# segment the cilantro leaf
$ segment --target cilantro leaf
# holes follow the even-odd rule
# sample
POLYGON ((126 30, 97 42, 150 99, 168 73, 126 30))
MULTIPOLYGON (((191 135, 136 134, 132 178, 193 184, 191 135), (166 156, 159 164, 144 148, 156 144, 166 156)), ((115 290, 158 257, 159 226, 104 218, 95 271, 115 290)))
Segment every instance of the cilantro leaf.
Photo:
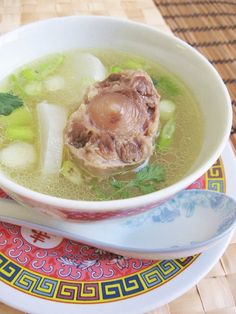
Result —
POLYGON ((125 198, 129 198, 130 196, 130 194, 128 190, 121 190, 123 191, 119 191, 119 194, 120 198, 125 199, 125 198))
POLYGON ((141 193, 146 194, 151 193, 156 191, 156 189, 154 185, 148 184, 150 185, 140 185, 139 188, 140 192, 143 192, 141 193))
POLYGON ((99 200, 106 200, 108 198, 108 194, 104 191, 103 190, 98 184, 97 182, 93 181, 91 183, 91 190, 96 196, 99 200))
POLYGON ((108 199, 115 199, 116 195, 122 198, 126 198, 130 197, 131 193, 137 191, 142 192, 140 193, 147 194, 153 192, 157 190, 156 183, 160 182, 160 181, 164 180, 165 176, 165 172, 163 167, 159 165, 148 165, 135 174, 135 178, 131 180, 127 181, 121 181, 114 178, 109 182, 112 188, 116 189, 115 190, 109 197, 108 199))
POLYGON ((135 178, 128 180, 119 180, 113 177, 107 181, 109 187, 109 191, 105 191, 96 181, 92 182, 92 186, 91 189, 93 193, 95 193, 96 197, 102 200, 110 200, 120 198, 122 199, 130 197, 137 194, 137 192, 141 192, 142 194, 146 194, 151 193, 156 191, 158 187, 157 183, 165 179, 165 173, 164 168, 160 165, 148 165, 140 170, 139 172, 135 173, 135 178))
POLYGON ((0 115, 5 115, 5 116, 9 115, 16 109, 22 106, 23 106, 23 101, 19 97, 9 93, 0 93, 0 115))
POLYGON ((117 189, 119 189, 123 188, 124 184, 120 181, 115 179, 116 178, 112 178, 111 183, 112 187, 113 187, 117 189))
POLYGON ((165 175, 164 169, 162 166, 158 165, 152 165, 142 168, 136 175, 135 182, 139 184, 138 185, 142 184, 146 181, 153 181, 158 182, 163 180, 165 175))

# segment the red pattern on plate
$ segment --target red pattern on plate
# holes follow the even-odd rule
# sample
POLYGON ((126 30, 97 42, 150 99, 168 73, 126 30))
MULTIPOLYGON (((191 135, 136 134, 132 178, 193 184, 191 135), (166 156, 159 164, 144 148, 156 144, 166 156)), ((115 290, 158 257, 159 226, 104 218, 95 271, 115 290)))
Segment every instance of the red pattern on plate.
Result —
MULTIPOLYGON (((39 249, 36 241, 35 245, 26 241, 21 234, 21 227, 5 223, 0 223, 0 250, 10 259, 32 271, 36 271, 41 274, 49 276, 53 278, 68 279, 66 280, 78 279, 87 281, 91 281, 100 279, 117 278, 132 274, 143 269, 153 264, 154 261, 131 259, 106 252, 99 249, 66 239, 63 239, 58 246, 50 249, 39 249)), ((47 235, 43 241, 49 241, 50 235, 47 235)))
MULTIPOLYGON (((31 230, 32 243, 30 243, 22 236, 20 227, 5 223, 0 223, 0 250, 4 251, 6 256, 30 270, 55 278, 68 279, 66 280, 79 279, 89 281, 112 278, 118 278, 129 275, 146 268, 154 263, 153 261, 133 259, 115 255, 89 246, 66 239, 62 239, 61 243, 56 247, 44 249, 37 246, 37 242, 49 241, 48 235, 41 234, 37 240, 37 230, 31 230)), ((205 188, 205 177, 203 176, 188 188, 205 188)), ((7 197, 6 193, 0 190, 0 197, 5 198, 7 197)))

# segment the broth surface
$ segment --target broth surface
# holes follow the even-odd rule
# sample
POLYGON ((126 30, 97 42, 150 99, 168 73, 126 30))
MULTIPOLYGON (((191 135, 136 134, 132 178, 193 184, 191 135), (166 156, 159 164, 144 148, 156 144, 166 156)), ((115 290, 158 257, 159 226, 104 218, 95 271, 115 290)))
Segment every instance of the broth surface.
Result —
MULTIPOLYGON (((138 57, 127 53, 108 50, 88 49, 86 51, 98 57, 109 72, 112 67, 127 63, 131 60, 139 63, 157 84, 157 91, 161 95, 161 99, 167 99, 173 101, 176 105, 176 129, 173 141, 168 150, 162 151, 156 149, 149 162, 151 164, 161 164, 165 169, 166 176, 165 180, 157 185, 158 189, 166 187, 176 182, 184 176, 190 169, 194 163, 200 151, 203 140, 203 133, 204 125, 203 116, 197 103, 190 90, 175 76, 160 65, 155 62, 138 57), (162 82, 159 89, 158 82, 162 82)), ((84 174, 84 179, 81 185, 77 185, 70 182, 61 175, 57 175, 43 176, 39 170, 39 161, 33 168, 22 171, 7 168, 2 166, 3 170, 16 182, 32 190, 62 198, 78 200, 97 200, 102 199, 95 192, 94 186, 98 186, 109 194, 110 186, 107 178, 92 179, 86 174, 84 174)), ((38 159, 40 155, 40 148, 39 137, 37 131, 37 116, 35 110, 36 104, 45 101, 67 107, 70 114, 77 109, 80 104, 83 97, 84 90, 83 86, 78 86, 78 82, 75 77, 72 61, 74 55, 83 50, 72 50, 64 53, 65 57, 63 65, 54 74, 62 76, 65 80, 65 88, 55 92, 50 92, 45 89, 37 96, 30 97, 26 100, 26 104, 33 113, 36 136, 37 139, 34 144, 36 148, 38 159)), ((133 170, 113 177, 123 180, 132 179, 135 175, 133 170)), ((0 139, 2 148, 6 145, 3 132, 1 132, 0 139)), ((2 90, 6 91, 8 87, 6 80, 2 85, 2 90)), ((36 64, 48 59, 47 57, 31 63, 36 64)), ((63 155, 68 156, 68 152, 65 150, 63 155)), ((139 191, 131 196, 140 195, 139 191)), ((161 121, 159 128, 164 124, 161 121)))

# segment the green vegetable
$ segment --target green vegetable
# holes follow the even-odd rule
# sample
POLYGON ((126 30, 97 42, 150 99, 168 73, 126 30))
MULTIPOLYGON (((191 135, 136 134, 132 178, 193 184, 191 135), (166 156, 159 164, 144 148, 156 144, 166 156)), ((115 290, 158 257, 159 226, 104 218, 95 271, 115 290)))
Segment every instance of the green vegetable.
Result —
POLYGON ((27 96, 24 90, 23 85, 21 78, 17 75, 14 75, 14 74, 9 77, 9 83, 11 91, 16 95, 23 99, 25 99, 27 96))
POLYGON ((143 65, 137 61, 132 60, 128 60, 126 61, 122 64, 122 67, 125 69, 131 69, 136 70, 143 69, 143 65))
POLYGON ((0 115, 8 116, 9 115, 17 108, 23 106, 23 101, 17 96, 13 95, 9 93, 0 93, 0 115))
POLYGON ((96 194, 96 198, 100 200, 109 200, 110 198, 109 194, 107 193, 109 192, 104 191, 101 187, 99 183, 96 179, 95 179, 90 182, 91 183, 91 187, 90 187, 92 192, 94 193, 92 194, 96 194))
POLYGON ((157 83, 156 86, 161 95, 162 94, 163 94, 169 97, 172 96, 176 96, 180 94, 180 88, 171 80, 167 77, 165 76, 163 76, 159 78, 157 83))
POLYGON ((113 66, 111 69, 111 73, 118 73, 122 71, 123 70, 129 69, 136 70, 141 70, 145 67, 142 64, 137 61, 131 60, 127 60, 125 61, 119 66, 113 66))
POLYGON ((6 137, 10 140, 17 140, 28 141, 32 141, 34 138, 34 133, 31 127, 17 126, 15 127, 11 127, 6 129, 5 134, 6 137))
POLYGON ((19 76, 27 82, 31 82, 38 79, 38 73, 34 70, 31 68, 24 68, 19 72, 19 76))
POLYGON ((34 138, 34 133, 32 128, 32 124, 33 118, 31 112, 24 106, 21 107, 16 109, 9 115, 7 116, 0 116, 0 124, 4 126, 5 131, 5 135, 8 140, 13 140, 32 141, 34 138))
POLYGON ((47 59, 44 63, 40 63, 36 68, 36 72, 37 72, 41 80, 45 79, 48 76, 52 74, 63 64, 65 57, 65 56, 61 54, 57 54, 47 58, 47 59))
POLYGON ((116 197, 123 198, 127 198, 131 196, 133 192, 138 191, 144 194, 153 192, 157 190, 157 183, 163 180, 165 176, 165 172, 163 167, 159 165, 148 165, 135 174, 135 178, 131 180, 126 181, 118 180, 113 178, 108 182, 113 190, 114 192, 107 194, 102 191, 99 187, 94 185, 93 191, 102 199, 107 200, 115 199, 116 197))
POLYGON ((111 73, 118 73, 122 71, 122 68, 118 66, 113 66, 111 69, 111 73))
POLYGON ((81 174, 79 170, 74 164, 74 163, 68 160, 63 163, 61 171, 61 174, 72 183, 77 184, 75 185, 80 185, 82 182, 82 178, 81 174))
POLYGON ((164 150, 168 149, 172 141, 175 131, 176 127, 176 123, 175 118, 172 118, 168 120, 162 129, 160 135, 158 143, 158 145, 157 145, 160 150, 164 150))
POLYGON ((32 115, 30 111, 24 106, 21 107, 16 109, 9 115, 7 116, 0 116, 0 123, 4 125, 6 127, 23 126, 28 125, 32 123, 32 115))
POLYGON ((27 98, 29 96, 34 96, 41 92, 42 87, 42 83, 48 76, 52 74, 63 64, 65 56, 61 54, 57 54, 50 57, 45 61, 36 65, 34 65, 30 68, 23 68, 17 73, 9 77, 9 83, 11 91, 23 99, 27 98))
MULTIPOLYGON (((28 96, 28 93, 26 89, 25 91, 26 86, 29 86, 33 83, 31 82, 35 82, 39 79, 38 77, 38 73, 34 70, 30 68, 24 68, 17 73, 10 76, 9 79, 9 83, 11 91, 15 94, 24 99, 28 96)), ((29 90, 31 89, 28 87, 28 91, 29 90)))

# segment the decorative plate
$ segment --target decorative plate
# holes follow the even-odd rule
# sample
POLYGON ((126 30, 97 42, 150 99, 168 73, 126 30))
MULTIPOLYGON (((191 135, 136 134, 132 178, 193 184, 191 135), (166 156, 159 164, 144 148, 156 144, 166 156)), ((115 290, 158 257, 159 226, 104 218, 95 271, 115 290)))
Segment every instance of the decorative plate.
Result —
MULTIPOLYGON (((1 222, 0 227, 0 283, 1 289, 0 300, 14 307, 32 314, 52 313, 71 313, 112 313, 142 313, 165 304, 183 293, 203 277, 218 260, 226 247, 230 239, 230 235, 225 238, 215 247, 200 255, 173 260, 164 260, 160 261, 132 259, 110 253, 70 240, 65 239, 40 231, 1 222)), ((233 188, 236 179, 231 176, 235 167, 235 157, 228 145, 222 156, 207 173, 189 188, 203 188, 222 192, 226 192, 226 177, 227 179, 227 193, 233 196, 233 188)), ((1 197, 6 197, 5 193, 1 192, 1 197)))

